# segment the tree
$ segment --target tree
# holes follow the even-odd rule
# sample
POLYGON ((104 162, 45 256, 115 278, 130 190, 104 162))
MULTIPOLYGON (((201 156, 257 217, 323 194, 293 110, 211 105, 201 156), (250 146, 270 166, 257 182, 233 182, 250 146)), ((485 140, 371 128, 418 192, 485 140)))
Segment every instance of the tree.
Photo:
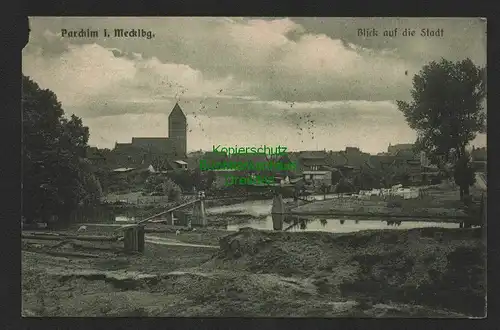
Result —
POLYGON ((353 185, 357 191, 362 190, 370 190, 376 188, 380 188, 382 179, 382 172, 380 171, 378 172, 374 170, 362 170, 358 173, 354 175, 353 181, 353 185))
POLYGON ((159 175, 150 175, 145 183, 145 191, 152 193, 158 194, 163 196, 167 196, 169 200, 178 201, 182 195, 182 191, 181 187, 168 177, 163 176, 159 175))
POLYGON ((206 174, 206 185, 205 189, 210 190, 212 186, 216 179, 216 173, 213 171, 208 171, 206 174))
POLYGON ((73 115, 68 119, 64 116, 64 112, 54 93, 49 90, 43 90, 28 77, 23 76, 22 94, 23 118, 23 215, 28 223, 38 220, 46 220, 55 214, 61 221, 67 221, 70 217, 71 212, 81 205, 88 205, 98 202, 102 193, 100 185, 88 162, 84 159, 89 135, 89 129, 83 125, 81 119, 73 115))
POLYGON ((182 189, 174 182, 170 179, 166 177, 161 185, 161 189, 163 193, 163 195, 168 196, 168 199, 172 201, 179 201, 182 194, 182 189))
POLYGON ((195 169, 192 174, 190 171, 182 170, 176 170, 172 172, 168 175, 170 179, 178 185, 184 190, 182 191, 192 191, 192 190, 195 185, 195 181, 196 179, 194 173, 197 170, 195 169))
MULTIPOLYGON (((483 104, 486 94, 486 69, 477 66, 469 59, 453 63, 443 58, 440 62, 429 62, 413 79, 412 102, 397 101, 398 109, 402 111, 410 127, 417 131, 416 151, 424 150, 432 163, 445 170, 445 164, 458 165, 458 160, 466 156, 466 146, 476 137, 477 133, 484 133, 486 129, 486 115, 483 109, 483 104)), ((462 183, 460 187, 462 193, 469 189, 465 186, 470 180, 458 179, 457 184, 462 183)), ((461 175, 464 171, 458 171, 461 175)))
POLYGON ((216 175, 214 171, 204 171, 202 172, 199 168, 195 168, 191 175, 194 187, 199 191, 201 191, 210 190, 216 178, 216 175))
POLYGON ((337 193, 348 193, 353 192, 355 191, 355 187, 350 183, 348 179, 344 178, 342 178, 337 184, 334 189, 335 189, 334 192, 337 193))
POLYGON ((163 191, 162 186, 164 180, 160 175, 152 174, 146 180, 144 186, 144 190, 149 193, 159 193, 163 191))
POLYGON ((454 179, 456 183, 460 188, 460 198, 463 200, 465 196, 469 196, 469 187, 475 183, 475 172, 473 167, 472 167, 470 155, 466 152, 463 156, 458 159, 454 169, 454 179))

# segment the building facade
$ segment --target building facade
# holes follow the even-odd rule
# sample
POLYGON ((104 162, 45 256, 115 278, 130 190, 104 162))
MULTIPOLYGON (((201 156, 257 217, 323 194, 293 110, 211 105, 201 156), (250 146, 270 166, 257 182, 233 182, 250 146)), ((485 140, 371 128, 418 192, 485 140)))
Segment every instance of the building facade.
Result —
POLYGON ((127 165, 135 165, 133 166, 156 164, 155 169, 160 164, 164 164, 179 160, 185 160, 187 156, 187 119, 177 102, 168 117, 168 137, 132 137, 131 143, 116 143, 112 153, 115 161, 120 164, 127 165))

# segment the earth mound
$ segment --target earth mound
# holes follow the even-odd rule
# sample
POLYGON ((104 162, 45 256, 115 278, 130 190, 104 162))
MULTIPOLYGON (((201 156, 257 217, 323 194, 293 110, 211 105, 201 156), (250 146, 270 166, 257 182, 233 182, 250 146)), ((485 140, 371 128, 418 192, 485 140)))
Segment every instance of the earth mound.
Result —
POLYGON ((476 316, 484 316, 486 291, 485 287, 486 251, 481 239, 481 229, 462 230, 458 229, 429 228, 405 230, 365 231, 346 234, 337 234, 321 232, 296 233, 276 232, 267 232, 246 228, 220 239, 220 251, 210 265, 226 269, 238 269, 259 274, 276 274, 308 281, 315 285, 319 294, 368 301, 372 304, 386 303, 392 301, 436 307, 476 316))

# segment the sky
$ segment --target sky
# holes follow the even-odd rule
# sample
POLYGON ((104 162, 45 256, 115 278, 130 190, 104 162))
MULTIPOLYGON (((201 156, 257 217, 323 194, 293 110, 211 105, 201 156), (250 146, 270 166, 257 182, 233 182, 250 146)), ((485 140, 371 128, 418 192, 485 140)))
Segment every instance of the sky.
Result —
MULTIPOLYGON (((486 66, 486 22, 478 18, 329 18, 143 17, 103 18, 81 17, 30 17, 30 41, 23 51, 23 73, 45 88, 55 92, 66 114, 79 116, 90 130, 89 144, 103 148, 113 148, 116 142, 130 142, 132 137, 168 136, 168 115, 177 101, 188 118, 188 151, 211 150, 213 145, 240 146, 281 145, 293 150, 342 150, 349 145, 370 153, 385 152, 389 144, 414 143, 416 135, 397 108, 396 100, 411 100, 412 77, 428 62, 444 58, 455 61, 469 58, 477 65, 486 66), (104 36, 104 29, 141 29, 153 32, 154 38, 118 38, 104 36), (90 29, 99 31, 98 38, 70 38, 61 36, 61 29, 71 30, 90 29), (420 36, 420 29, 442 30, 443 36, 420 36), (379 36, 358 35, 359 29, 376 30, 379 36), (398 28, 398 37, 383 36, 383 31, 398 28), (416 36, 400 35, 405 28, 416 30, 416 36)), ((471 143, 476 146, 486 146, 486 135, 480 135, 471 143)))

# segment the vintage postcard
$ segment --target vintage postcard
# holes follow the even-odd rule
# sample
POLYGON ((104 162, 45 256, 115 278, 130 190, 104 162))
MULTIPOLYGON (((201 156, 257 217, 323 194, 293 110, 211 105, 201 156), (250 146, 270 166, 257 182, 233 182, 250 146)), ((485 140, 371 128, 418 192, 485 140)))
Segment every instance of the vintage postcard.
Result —
POLYGON ((210 317, 405 317, 482 318, 486 316, 486 207, 487 203, 486 98, 486 20, 481 18, 372 18, 296 17, 292 18, 198 17, 29 17, 30 35, 22 54, 23 104, 22 316, 27 317, 83 316, 210 317))

